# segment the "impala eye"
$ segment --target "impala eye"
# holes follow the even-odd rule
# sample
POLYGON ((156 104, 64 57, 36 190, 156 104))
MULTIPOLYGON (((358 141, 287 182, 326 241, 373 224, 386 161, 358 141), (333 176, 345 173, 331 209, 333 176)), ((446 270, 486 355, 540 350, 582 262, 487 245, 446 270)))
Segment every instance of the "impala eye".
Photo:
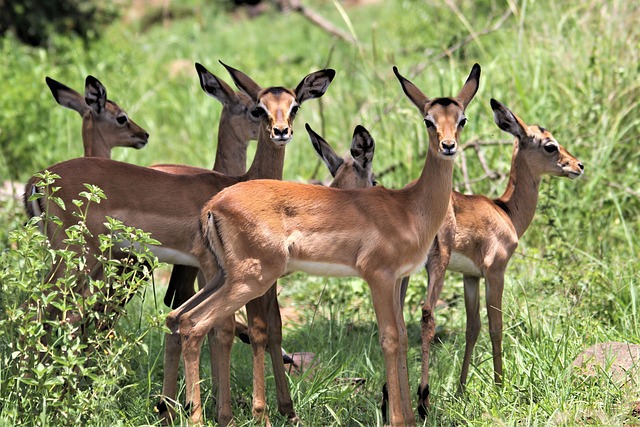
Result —
POLYGON ((553 153, 558 151, 558 147, 554 144, 548 144, 543 146, 544 150, 548 153, 553 153))
POLYGON ((116 118, 117 123, 121 125, 123 125, 128 122, 128 117, 125 115, 121 115, 116 118))
POLYGON ((467 118, 463 118, 459 123, 458 126, 460 127, 464 127, 467 123, 468 122, 467 118))
POLYGON ((255 118, 259 118, 265 116, 266 114, 265 110, 261 107, 256 107, 249 113, 255 118))
POLYGON ((425 118, 424 121, 425 124, 427 128, 434 128, 435 126, 435 124, 430 120, 425 118))
POLYGON ((290 115, 291 116, 295 116, 297 113, 299 109, 299 106, 294 106, 291 108, 290 115))

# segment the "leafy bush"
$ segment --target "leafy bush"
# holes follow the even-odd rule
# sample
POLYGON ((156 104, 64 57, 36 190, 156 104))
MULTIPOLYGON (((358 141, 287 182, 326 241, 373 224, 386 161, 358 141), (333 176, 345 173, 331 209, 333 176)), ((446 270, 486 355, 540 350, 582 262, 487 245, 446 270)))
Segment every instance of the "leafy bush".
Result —
POLYGON ((1 0, 0 5, 0 35, 10 30, 23 42, 35 46, 45 45, 53 33, 75 34, 84 39, 90 39, 97 36, 100 29, 117 17, 117 4, 112 2, 102 2, 94 0, 49 0, 45 2, 37 0, 27 0, 9 1, 1 0))
MULTIPOLYGON (((143 339, 148 331, 117 327, 117 320, 126 314, 124 303, 137 294, 146 285, 157 260, 146 248, 148 244, 159 244, 146 233, 108 218, 109 234, 100 236, 102 254, 99 258, 106 273, 101 281, 82 274, 85 256, 66 249, 52 249, 45 236, 38 232, 38 223, 44 219, 36 216, 23 227, 10 234, 11 248, 2 253, 0 280, 1 315, 0 361, 1 365, 0 397, 3 419, 17 424, 54 425, 86 425, 95 418, 106 424, 116 414, 104 412, 117 404, 129 381, 133 361, 149 352, 143 339), (130 258, 122 260, 112 260, 106 256, 113 247, 124 239, 137 243, 129 249, 130 258), (61 258, 65 260, 66 275, 54 283, 47 283, 48 267, 52 261, 61 258), (87 283, 90 292, 78 293, 77 286, 87 283), (58 316, 52 316, 53 311, 62 313, 58 316), (69 321, 74 318, 82 321, 69 321)), ((93 203, 98 203, 105 197, 99 189, 87 185, 88 191, 81 194, 81 200, 74 201, 79 222, 66 230, 66 244, 83 246, 88 232, 84 221, 93 203)), ((56 176, 46 172, 40 175, 48 201, 60 204, 53 185, 56 176)), ((157 318, 156 325, 162 324, 157 318)))

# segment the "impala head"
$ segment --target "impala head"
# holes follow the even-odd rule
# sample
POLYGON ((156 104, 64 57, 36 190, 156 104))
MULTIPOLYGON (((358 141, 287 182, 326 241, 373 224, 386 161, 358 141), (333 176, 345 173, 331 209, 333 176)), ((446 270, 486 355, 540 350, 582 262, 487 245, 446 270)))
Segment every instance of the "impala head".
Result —
MULTIPOLYGON (((146 131, 129 118, 126 112, 115 103, 107 99, 106 89, 95 77, 88 75, 85 82, 85 95, 83 96, 74 90, 46 76, 46 82, 56 100, 61 106, 77 111, 83 118, 83 127, 89 127, 106 142, 110 148, 118 146, 140 149, 147 144, 149 135, 146 131)), ((85 147, 85 152, 91 152, 91 147, 85 147)))
POLYGON ((351 158, 345 159, 337 155, 328 143, 319 135, 312 130, 308 124, 304 124, 313 145, 319 155, 325 163, 334 179, 330 186, 343 189, 356 189, 372 187, 376 185, 375 177, 372 170, 372 163, 375 146, 374 140, 365 128, 359 125, 355 128, 350 149, 351 154, 351 158))
POLYGON ((395 66, 393 68, 394 72, 399 80, 404 92, 422 114, 429 135, 430 143, 429 149, 443 158, 453 159, 457 153, 460 134, 467 121, 464 112, 478 90, 481 70, 478 64, 474 65, 463 87, 455 98, 447 97, 430 99, 412 83, 401 75, 395 66))
POLYGON ((249 96, 253 103, 251 114, 261 120, 261 125, 268 133, 271 140, 278 146, 284 146, 290 141, 293 135, 293 121, 300 106, 307 100, 322 97, 335 75, 335 71, 331 69, 321 70, 307 75, 294 90, 282 87, 276 87, 262 88, 244 73, 221 62, 228 71, 237 87, 249 96))
POLYGON ((514 135, 517 139, 517 150, 518 156, 523 158, 532 170, 541 175, 546 174, 574 179, 579 177, 583 174, 584 168, 583 164, 558 143, 551 133, 546 129, 536 125, 528 125, 505 106, 494 99, 491 99, 491 107, 494 113, 494 119, 499 128, 514 135))
POLYGON ((199 78, 200 84, 205 93, 215 98, 223 104, 224 108, 221 114, 220 121, 229 121, 232 129, 235 133, 238 140, 244 141, 255 140, 257 139, 260 126, 260 118, 252 114, 254 107, 254 102, 247 94, 233 90, 227 83, 211 73, 202 65, 196 62, 195 65, 199 78))

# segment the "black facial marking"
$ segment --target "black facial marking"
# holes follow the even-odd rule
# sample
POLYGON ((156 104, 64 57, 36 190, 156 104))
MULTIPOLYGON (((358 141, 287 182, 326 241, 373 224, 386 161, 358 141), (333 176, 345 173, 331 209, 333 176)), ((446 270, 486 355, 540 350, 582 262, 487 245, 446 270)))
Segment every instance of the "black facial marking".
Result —
POLYGON ((260 118, 266 116, 266 112, 262 107, 258 106, 253 109, 252 109, 250 113, 252 117, 256 118, 260 118))
POLYGON ((279 95, 285 92, 289 92, 288 91, 286 88, 282 87, 270 87, 272 88, 268 88, 264 93, 265 94, 269 93, 275 95, 279 95))
POLYGON ((462 107, 458 101, 454 99, 450 98, 437 98, 433 100, 431 104, 434 105, 441 105, 445 107, 450 105, 453 104, 462 107))

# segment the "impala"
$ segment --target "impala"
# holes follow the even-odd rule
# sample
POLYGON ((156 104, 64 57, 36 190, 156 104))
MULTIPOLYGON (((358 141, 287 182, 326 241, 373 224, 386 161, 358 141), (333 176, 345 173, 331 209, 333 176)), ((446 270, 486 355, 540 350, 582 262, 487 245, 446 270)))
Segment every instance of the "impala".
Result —
POLYGON ((105 88, 95 77, 88 75, 85 81, 85 96, 53 79, 46 77, 46 82, 54 98, 61 106, 74 110, 79 113, 83 120, 82 127, 82 137, 85 157, 100 157, 109 159, 111 155, 111 149, 118 146, 140 148, 144 147, 148 142, 149 134, 132 120, 128 116, 117 104, 107 99, 107 93, 105 88))
MULTIPOLYGON (((269 296, 262 301, 263 307, 247 304, 247 312, 250 325, 238 324, 235 330, 235 334, 253 346, 254 352, 253 376, 254 380, 253 413, 255 418, 259 419, 270 425, 266 407, 266 389, 264 379, 264 358, 265 348, 269 351, 273 367, 280 412, 288 415, 292 424, 298 421, 292 406, 283 364, 282 349, 282 324, 274 286, 269 296)), ((352 156, 344 158, 339 157, 326 141, 306 124, 305 126, 314 147, 334 178, 330 186, 341 188, 364 188, 376 185, 372 169, 372 163, 375 146, 373 139, 364 127, 357 125, 353 135, 350 152, 352 156)), ((177 362, 170 365, 165 364, 165 374, 167 381, 177 379, 177 362)), ((174 362, 179 359, 180 347, 171 349, 167 344, 167 356, 174 362)), ((222 426, 231 420, 231 413, 218 412, 218 421, 222 426)), ((224 345, 230 346, 229 341, 216 345, 217 349, 224 345)), ((221 397, 223 401, 230 401, 230 389, 227 397, 221 397)), ((162 412, 166 412, 166 404, 158 406, 162 412)), ((193 283, 183 294, 193 290, 193 283)), ((215 348, 214 357, 218 356, 215 348)), ((227 390, 220 388, 221 393, 227 390)))
MULTIPOLYGON (((200 346, 206 334, 215 326, 225 325, 234 312, 251 300, 267 292, 279 277, 294 271, 333 276, 357 276, 366 280, 371 290, 385 362, 392 425, 415 425, 415 419, 410 402, 406 354, 408 345, 400 298, 402 278, 422 267, 434 237, 446 214, 452 187, 453 162, 461 132, 467 120, 463 113, 479 87, 480 67, 476 63, 457 98, 428 98, 412 83, 393 69, 405 93, 418 109, 424 119, 429 137, 429 147, 422 173, 415 184, 400 190, 392 190, 381 187, 355 190, 347 190, 271 180, 257 180, 238 184, 213 197, 202 210, 201 223, 207 246, 214 254, 221 271, 197 294, 168 316, 167 325, 175 337, 172 343, 181 338, 185 368, 187 403, 192 412, 192 421, 200 422, 202 412, 199 385, 199 366, 200 346)), ((220 377, 229 375, 229 361, 221 361, 220 377)))
MULTIPOLYGON (((585 166, 560 145, 549 131, 539 126, 527 124, 498 101, 491 99, 491 106, 497 126, 515 137, 513 155, 507 188, 501 197, 493 200, 481 195, 466 195, 453 191, 447 215, 437 234, 427 260, 428 286, 427 299, 422 310, 422 377, 418 392, 418 410, 421 416, 425 416, 429 401, 429 350, 435 334, 435 317, 434 308, 443 287, 446 270, 463 273, 465 310, 467 318, 465 351, 460 378, 460 388, 464 389, 473 350, 479 334, 481 324, 479 310, 479 283, 481 278, 485 278, 486 306, 493 353, 494 378, 495 384, 501 384, 503 375, 502 360, 502 300, 505 270, 521 238, 533 220, 538 199, 538 190, 543 175, 559 176, 574 179, 582 175, 585 166)), ((406 290, 408 278, 402 283, 406 290)))
POLYGON ((332 175, 333 179, 329 187, 345 189, 355 189, 372 187, 376 185, 376 181, 372 169, 372 164, 375 148, 375 144, 373 139, 367 130, 362 126, 358 125, 354 130, 350 151, 350 156, 344 157, 340 157, 322 137, 313 131, 309 125, 305 124, 306 129, 309 134, 310 140, 317 153, 324 162, 332 175))
MULTIPOLYGON (((257 150, 252 164, 246 175, 231 177, 203 169, 203 173, 174 174, 100 158, 79 158, 56 164, 47 169, 61 177, 55 184, 60 187, 56 195, 72 207, 71 201, 84 189, 84 183, 90 183, 101 187, 107 198, 100 203, 92 206, 85 222, 91 234, 87 239, 87 272, 98 275, 101 269, 95 255, 99 255, 98 235, 108 232, 104 225, 106 215, 118 219, 126 224, 150 232, 162 245, 150 248, 160 261, 197 267, 202 270, 207 280, 211 280, 218 270, 217 262, 202 239, 199 215, 202 208, 209 199, 225 187, 257 177, 282 178, 285 147, 292 137, 292 124, 298 108, 307 100, 322 97, 335 75, 335 70, 322 70, 307 75, 294 90, 281 87, 262 88, 244 73, 225 65, 236 85, 253 100, 252 114, 260 120, 257 150)), ((36 179, 32 178, 26 185, 25 203, 28 214, 33 217, 47 211, 61 219, 62 226, 50 225, 45 229, 53 248, 66 248, 63 230, 78 221, 73 212, 62 209, 55 203, 48 204, 42 199, 28 200, 30 195, 38 192, 36 179)), ((175 399, 177 378, 164 377, 163 395, 170 399, 175 399)), ((92 291, 84 281, 79 281, 75 292, 87 294, 92 291)), ((54 283, 63 271, 57 260, 51 279, 54 283)), ((165 365, 170 366, 179 361, 170 359, 177 354, 165 354, 165 365)), ((111 255, 115 258, 127 256, 116 247, 111 255)), ((53 305, 47 309, 51 316, 60 316, 53 305)), ((292 405, 289 401, 288 417, 296 419, 292 405)), ((228 383, 219 383, 221 391, 229 387, 228 383)), ((221 412, 232 412, 230 407, 221 407, 221 412)), ((81 248, 72 248, 79 252, 81 248)))
MULTIPOLYGON (((201 87, 205 93, 221 102, 223 107, 219 118, 217 144, 213 170, 229 176, 240 176, 246 173, 247 150, 250 141, 257 139, 260 125, 260 118, 253 115, 254 102, 248 95, 241 91, 235 91, 223 80, 208 71, 203 65, 196 63, 195 67, 198 74, 201 87)), ((197 268, 177 264, 173 266, 170 280, 164 300, 164 304, 175 309, 194 294, 194 282, 198 272, 197 268)), ((203 173, 203 169, 183 165, 167 164, 150 166, 154 169, 176 174, 203 173)))
MULTIPOLYGON (((253 350, 253 417, 270 425, 266 407, 266 390, 264 364, 265 348, 269 351, 274 372, 278 401, 291 402, 284 367, 282 349, 282 324, 276 294, 276 287, 274 286, 260 299, 253 300, 246 305, 249 324, 246 328, 253 350)), ((335 153, 326 141, 306 124, 306 128, 313 146, 328 167, 330 172, 334 178, 330 186, 337 188, 365 188, 375 185, 375 180, 371 169, 375 145, 373 139, 364 127, 358 125, 354 131, 350 152, 352 157, 341 158, 335 153)), ((231 420, 231 415, 218 419, 219 425, 225 425, 231 420)), ((228 347, 225 353, 230 353, 233 341, 228 340, 223 344, 228 347)), ((220 398, 230 400, 230 389, 220 391, 229 392, 220 398)), ((291 423, 297 423, 299 419, 288 417, 291 423)), ((280 408, 280 412, 288 414, 282 410, 289 408, 280 408)))

